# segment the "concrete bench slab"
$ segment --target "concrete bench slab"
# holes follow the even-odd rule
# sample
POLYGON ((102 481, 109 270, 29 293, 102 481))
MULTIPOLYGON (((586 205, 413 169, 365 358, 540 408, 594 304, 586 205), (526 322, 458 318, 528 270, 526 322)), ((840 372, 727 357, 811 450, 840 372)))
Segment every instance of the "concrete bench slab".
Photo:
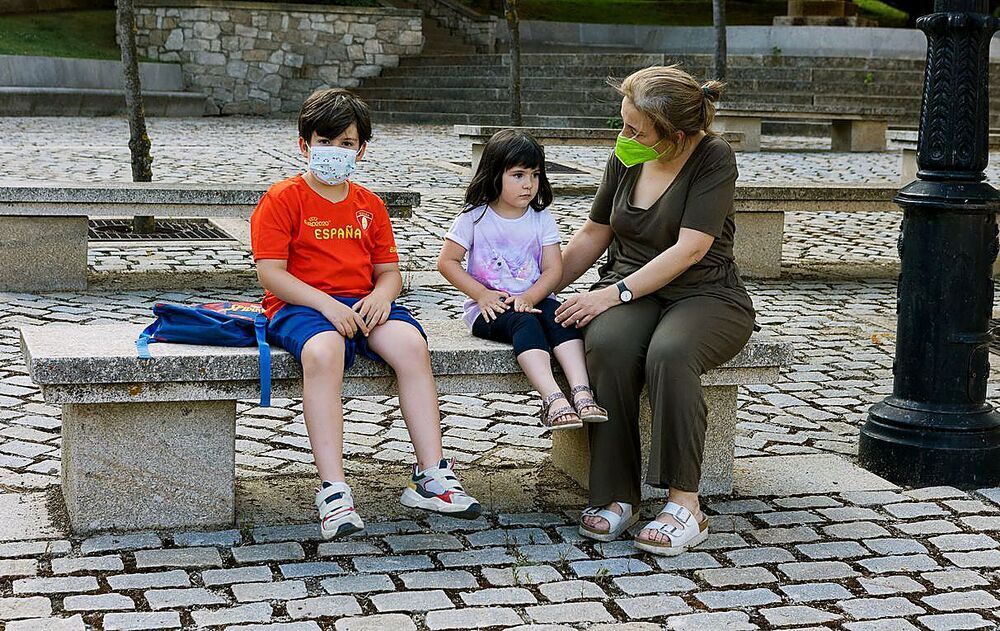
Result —
POLYGON ((818 185, 810 183, 783 183, 771 185, 741 185, 736 188, 735 205, 736 239, 734 245, 734 253, 737 263, 746 276, 757 278, 778 278, 781 273, 783 233, 786 212, 899 212, 900 208, 892 201, 897 191, 894 185, 818 185))
MULTIPOLYGON (((52 185, 0 187, 0 291, 34 291, 77 290, 86 288, 88 217, 129 217, 137 215, 165 217, 248 218, 267 188, 240 186, 214 186, 150 183, 124 183, 117 185, 67 186, 52 185)), ((413 208, 420 205, 420 193, 406 191, 376 191, 394 217, 410 217, 413 208)))
MULTIPOLYGON (((463 140, 471 141, 472 145, 471 174, 476 173, 485 144, 496 132, 505 129, 515 129, 529 133, 543 145, 578 146, 613 146, 621 130, 617 128, 568 128, 546 127, 514 127, 471 125, 454 125, 453 133, 463 140)), ((744 134, 737 131, 724 131, 720 134, 738 151, 743 149, 744 134)))
MULTIPOLYGON (((108 529, 207 527, 232 523, 234 517, 236 400, 259 397, 257 349, 165 344, 151 344, 152 359, 138 359, 133 343, 142 325, 87 326, 61 323, 21 328, 21 346, 32 381, 39 385, 45 402, 62 406, 62 489, 73 529, 80 532, 108 529)), ((710 413, 710 436, 705 455, 705 490, 725 493, 731 489, 736 416, 736 389, 739 384, 774 382, 791 357, 791 345, 756 335, 735 359, 703 377, 710 413)), ((509 347, 473 338, 458 321, 427 321, 433 368, 441 394, 532 391, 509 347)), ((344 396, 395 394, 394 378, 388 368, 360 358, 344 380, 344 396)), ((301 369, 289 354, 275 347, 271 361, 275 397, 301 397, 301 369)), ((554 441, 552 460, 580 481, 585 480, 586 455, 579 444, 565 436, 554 441)))
POLYGON ((748 151, 760 151, 761 120, 827 121, 832 125, 831 138, 833 151, 884 151, 886 147, 886 135, 889 117, 901 115, 903 110, 888 108, 838 108, 834 107, 757 104, 720 103, 713 125, 720 130, 740 132, 744 134, 743 150, 748 151))

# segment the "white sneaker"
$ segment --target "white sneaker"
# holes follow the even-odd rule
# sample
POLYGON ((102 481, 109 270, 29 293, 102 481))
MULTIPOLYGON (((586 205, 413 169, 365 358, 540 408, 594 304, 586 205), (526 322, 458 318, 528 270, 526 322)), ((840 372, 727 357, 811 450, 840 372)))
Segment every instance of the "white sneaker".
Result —
POLYGON ((437 466, 421 472, 414 465, 414 473, 402 494, 400 501, 404 506, 423 509, 464 519, 476 519, 481 513, 481 506, 477 500, 465 492, 453 470, 454 462, 443 458, 437 466))
POLYGON ((350 487, 344 482, 333 482, 323 481, 322 486, 317 490, 315 502, 319 512, 321 534, 325 540, 347 535, 361 531, 364 527, 364 523, 356 511, 350 487))

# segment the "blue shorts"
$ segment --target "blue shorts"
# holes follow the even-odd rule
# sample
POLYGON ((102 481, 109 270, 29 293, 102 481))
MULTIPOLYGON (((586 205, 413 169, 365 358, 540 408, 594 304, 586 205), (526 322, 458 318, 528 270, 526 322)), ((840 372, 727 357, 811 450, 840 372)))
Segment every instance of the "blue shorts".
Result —
MULTIPOLYGON (((269 341, 280 346, 292 354, 301 365, 301 352, 307 341, 317 334, 328 331, 337 331, 332 323, 318 311, 312 308, 298 305, 287 304, 276 312, 269 322, 267 336, 269 341)), ((358 354, 378 362, 385 363, 381 357, 369 348, 366 336, 358 332, 354 338, 345 338, 345 370, 350 369, 358 354)), ((421 326, 405 307, 392 303, 388 319, 406 322, 413 325, 426 340, 426 334, 421 326)), ((360 299, 331 296, 351 308, 360 299)))

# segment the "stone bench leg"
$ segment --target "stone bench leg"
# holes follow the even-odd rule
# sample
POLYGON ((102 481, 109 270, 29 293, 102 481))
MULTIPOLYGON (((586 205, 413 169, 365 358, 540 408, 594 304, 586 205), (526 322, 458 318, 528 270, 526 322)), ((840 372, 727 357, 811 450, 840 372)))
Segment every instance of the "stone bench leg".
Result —
POLYGON ((735 215, 736 235, 734 246, 734 255, 741 272, 746 276, 757 278, 780 278, 781 269, 784 217, 784 212, 737 211, 735 215))
POLYGON ((900 186, 908 184, 917 178, 918 165, 917 164, 916 149, 904 148, 901 151, 901 170, 900 186))
POLYGON ((886 151, 886 143, 887 121, 864 121, 858 120, 848 121, 834 120, 832 124, 831 147, 834 152, 861 152, 886 151))
MULTIPOLYGON (((700 491, 704 494, 728 494, 732 492, 737 398, 737 385, 716 385, 702 387, 708 408, 708 426, 704 453, 700 491)), ((568 475, 584 488, 589 488, 589 447, 586 430, 566 430, 552 432, 551 458, 554 465, 568 475)), ((640 418, 641 442, 643 451, 642 466, 645 474, 650 440, 650 412, 648 398, 644 392, 642 399, 640 418)), ((665 496, 666 490, 656 489, 643 484, 643 498, 665 496)))
POLYGON ((72 528, 81 533, 107 529, 122 530, 163 529, 182 527, 210 527, 233 524, 235 512, 235 401, 91 404, 64 404, 62 408, 62 489, 72 528))
POLYGON ((747 117, 733 117, 722 114, 717 114, 713 123, 713 129, 716 131, 730 131, 743 133, 742 151, 749 152, 759 152, 761 149, 761 118, 747 117))
POLYGON ((485 144, 482 142, 472 142, 472 152, 469 177, 470 181, 474 176, 478 169, 479 164, 481 160, 485 144))
POLYGON ((85 289, 87 284, 87 247, 88 225, 87 216, 30 216, 10 215, 0 217, 0 291, 19 291, 24 292, 74 290, 85 289))

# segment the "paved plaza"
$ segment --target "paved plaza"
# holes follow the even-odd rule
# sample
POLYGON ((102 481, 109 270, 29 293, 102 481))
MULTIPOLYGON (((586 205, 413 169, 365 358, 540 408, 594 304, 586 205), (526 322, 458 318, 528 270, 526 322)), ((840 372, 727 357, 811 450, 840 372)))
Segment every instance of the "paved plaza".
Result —
MULTIPOLYGON (((550 440, 537 421, 538 401, 521 395, 443 396, 444 449, 457 459, 467 489, 484 502, 485 515, 472 523, 413 512, 397 504, 412 453, 395 398, 365 397, 346 399, 345 445, 348 473, 367 527, 363 534, 332 542, 320 541, 312 504, 315 475, 298 400, 278 400, 268 409, 241 402, 237 422, 238 521, 232 529, 215 532, 140 532, 81 537, 67 531, 59 497, 60 409, 45 403, 25 372, 17 328, 46 322, 149 323, 154 301, 259 300, 243 221, 224 222, 234 240, 200 244, 90 244, 91 288, 82 292, 0 295, 0 630, 25 631, 168 629, 273 629, 277 631, 515 628, 648 630, 835 629, 862 631, 996 629, 1000 623, 1000 487, 966 492, 950 488, 901 489, 856 466, 858 432, 870 406, 891 392, 896 297, 891 271, 874 275, 851 270, 892 269, 899 214, 788 213, 781 280, 747 282, 766 335, 795 344, 795 359, 774 385, 740 388, 735 493, 703 500, 713 534, 699 549, 670 559, 636 553, 628 539, 602 545, 577 536, 576 522, 587 495, 548 463, 550 440)), ((470 150, 446 126, 380 126, 356 180, 377 189, 413 189, 423 196, 413 218, 393 222, 407 278, 402 301, 424 321, 459 317, 462 298, 433 269, 444 231, 459 210, 470 150)), ((300 170, 292 120, 223 119, 151 119, 155 180, 165 182, 266 185, 300 170)), ((127 126, 122 119, 0 119, 0 185, 128 182, 127 126)), ((898 181, 899 155, 830 153, 824 139, 764 137, 765 152, 737 154, 742 182, 894 183, 898 181)), ((569 191, 595 186, 610 150, 597 147, 551 147, 548 158, 575 171, 551 176, 556 186, 569 191)), ((559 194, 553 207, 565 241, 587 215, 589 194, 559 194)), ((988 180, 1000 182, 996 153, 988 180)))

